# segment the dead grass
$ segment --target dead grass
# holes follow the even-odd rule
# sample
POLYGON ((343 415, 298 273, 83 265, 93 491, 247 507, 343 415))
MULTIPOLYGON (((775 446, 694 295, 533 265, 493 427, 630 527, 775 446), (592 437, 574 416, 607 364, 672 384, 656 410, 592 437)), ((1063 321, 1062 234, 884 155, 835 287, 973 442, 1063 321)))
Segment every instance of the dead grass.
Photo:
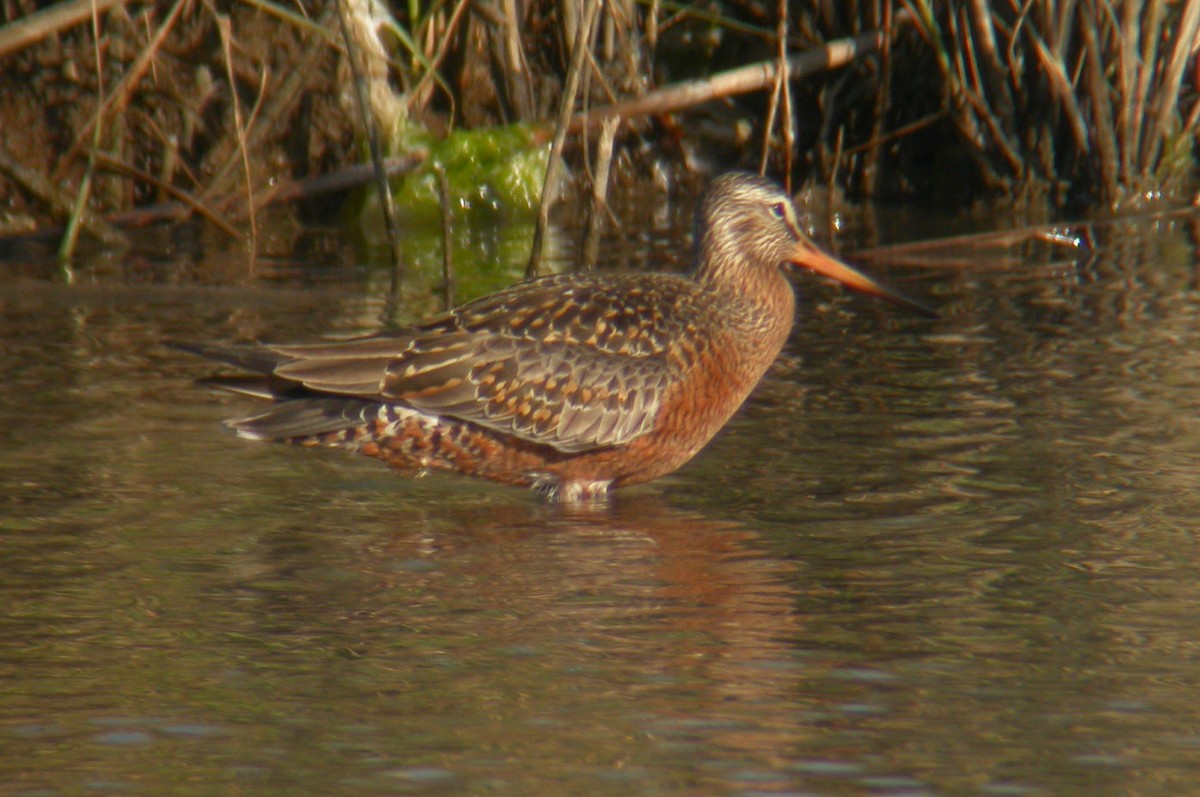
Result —
MULTIPOLYGON (((808 0, 767 5, 736 0, 703 9, 660 0, 515 3, 511 0, 446 0, 391 6, 342 0, 351 31, 340 36, 336 3, 196 0, 135 4, 70 0, 39 12, 32 0, 16 0, 17 13, 0 27, 0 207, 0 224, 23 230, 59 223, 111 244, 121 238, 104 216, 136 207, 171 208, 143 218, 181 218, 196 212, 252 240, 270 188, 360 164, 369 129, 381 138, 382 157, 399 155, 407 125, 435 131, 521 121, 567 128, 566 155, 580 161, 592 148, 579 145, 607 118, 618 117, 616 172, 642 160, 689 169, 698 158, 842 185, 855 194, 957 204, 968 198, 1001 196, 1058 207, 1071 202, 1122 207, 1165 196, 1179 200, 1194 189, 1197 120, 1200 116, 1200 0, 1022 0, 876 0, 840 5, 808 0), (357 81, 347 67, 347 47, 356 51, 361 68, 357 81), (579 36, 592 8, 598 11, 593 29, 579 36), (586 50, 570 71, 576 41, 586 50)), ((329 205, 308 197, 306 207, 328 217, 329 205)), ((579 173, 608 174, 607 163, 579 173)))

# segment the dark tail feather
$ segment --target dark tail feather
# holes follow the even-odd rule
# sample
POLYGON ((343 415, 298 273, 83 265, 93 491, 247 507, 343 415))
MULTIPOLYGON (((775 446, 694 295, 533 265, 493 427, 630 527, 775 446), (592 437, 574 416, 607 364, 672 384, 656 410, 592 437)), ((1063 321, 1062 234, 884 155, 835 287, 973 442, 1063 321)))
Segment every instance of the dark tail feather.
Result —
POLYGON ((287 397, 288 387, 277 383, 268 376, 248 375, 235 375, 207 377, 196 380, 197 384, 259 399, 274 400, 287 397))
POLYGON ((377 417, 382 406, 380 402, 336 396, 324 396, 315 394, 296 381, 278 377, 275 369, 291 359, 270 348, 260 345, 200 344, 169 342, 170 347, 208 359, 236 367, 252 373, 210 377, 198 381, 202 384, 236 393, 280 402, 259 413, 229 421, 225 424, 243 437, 258 440, 295 441, 309 439, 358 427, 377 417))
POLYGON ((268 347, 258 344, 198 344, 183 342, 169 341, 165 344, 172 348, 193 354, 203 358, 230 365, 256 374, 269 375, 282 363, 289 359, 268 347))
POLYGON ((235 367, 252 373, 208 377, 197 380, 199 384, 261 399, 287 399, 307 396, 312 394, 296 381, 279 377, 274 374, 277 367, 290 359, 268 347, 255 344, 195 344, 170 341, 166 344, 172 348, 235 367))
POLYGON ((236 431, 239 436, 252 439, 278 441, 308 438, 361 426, 376 417, 382 405, 377 402, 331 397, 314 397, 297 399, 277 404, 264 412, 227 422, 227 426, 236 431))

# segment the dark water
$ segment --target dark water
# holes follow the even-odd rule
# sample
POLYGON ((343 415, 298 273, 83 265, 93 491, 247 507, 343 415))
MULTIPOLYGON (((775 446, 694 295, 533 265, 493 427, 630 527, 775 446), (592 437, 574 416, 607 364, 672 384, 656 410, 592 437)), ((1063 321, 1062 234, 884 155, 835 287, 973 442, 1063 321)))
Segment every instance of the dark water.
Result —
MULTIPOLYGON (((219 424, 247 404, 191 384, 213 370, 163 346, 164 339, 283 339, 368 329, 378 321, 386 278, 325 237, 298 245, 309 257, 250 260, 236 249, 166 241, 156 250, 59 269, 20 249, 6 249, 0 279, 0 793, 19 795, 131 794, 864 795, 1175 795, 1200 793, 1200 328, 1196 221, 1188 218, 1108 228, 1091 260, 1046 247, 888 275, 908 292, 933 299, 944 315, 933 322, 803 282, 804 315, 781 361, 744 411, 698 459, 673 476, 592 510, 541 506, 524 492, 446 476, 407 482, 371 460, 235 440, 219 424)), ((660 263, 673 245, 668 216, 631 245, 640 260, 660 263)), ((463 251, 519 253, 527 229, 483 233, 463 251)), ((429 265, 402 313, 435 310, 429 265)), ((481 282, 507 283, 522 267, 516 257, 481 282)))

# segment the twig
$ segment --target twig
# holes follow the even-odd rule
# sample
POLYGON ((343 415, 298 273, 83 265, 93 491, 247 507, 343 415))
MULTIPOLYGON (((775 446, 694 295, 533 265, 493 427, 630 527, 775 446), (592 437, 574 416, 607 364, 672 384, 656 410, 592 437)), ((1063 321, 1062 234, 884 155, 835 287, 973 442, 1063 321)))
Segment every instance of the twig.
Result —
POLYGON ((588 43, 591 39, 601 0, 584 0, 584 14, 577 29, 560 105, 546 171, 526 276, 533 276, 539 274, 545 230, 548 226, 550 208, 558 188, 559 173, 561 169, 561 153, 570 126, 571 114, 578 91, 580 75, 588 49, 588 43))
POLYGON ((104 116, 114 106, 122 110, 127 104, 130 97, 137 89, 145 73, 152 65, 167 36, 173 29, 183 10, 190 4, 190 0, 176 0, 170 12, 135 61, 123 75, 117 87, 100 102, 95 113, 76 135, 71 145, 60 159, 54 174, 54 179, 61 179, 63 170, 72 162, 82 143, 104 116))
POLYGON ((443 296, 444 309, 449 310, 454 306, 454 296, 455 290, 453 264, 452 241, 452 216, 450 186, 444 168, 435 165, 434 170, 438 178, 439 196, 441 211, 442 233, 443 296))
POLYGON ((1118 110, 1118 151, 1120 159, 1120 180, 1127 185, 1133 184, 1135 170, 1134 164, 1140 119, 1139 113, 1136 109, 1140 69, 1138 47, 1138 32, 1140 28, 1141 3, 1126 2, 1122 4, 1122 17, 1117 23, 1117 81, 1120 104, 1118 110))
POLYGON ((1091 102, 1093 121, 1091 128, 1096 147, 1096 163, 1106 195, 1111 198, 1118 196, 1119 184, 1119 161, 1110 94, 1111 87, 1104 73, 1097 22, 1086 3, 1079 8, 1080 19, 1079 30, 1083 44, 1086 85, 1091 102))
POLYGON ((1178 113, 1178 98, 1183 72, 1191 55, 1200 25, 1200 0, 1188 0, 1177 27, 1169 59, 1160 80, 1151 112, 1151 120, 1146 142, 1144 140, 1141 160, 1143 173, 1148 176, 1157 165, 1163 143, 1171 134, 1170 116, 1178 113))
POLYGON ((944 118, 949 111, 945 109, 939 109, 927 115, 908 124, 892 130, 876 138, 844 149, 841 155, 846 156, 853 155, 868 149, 878 148, 889 142, 912 134, 944 118))
POLYGON ((346 57, 353 77, 356 105, 368 138, 368 145, 387 235, 392 268, 388 299, 385 303, 385 323, 390 323, 398 300, 400 284, 405 270, 405 261, 401 244, 391 188, 383 167, 383 153, 379 138, 378 121, 368 110, 367 88, 351 37, 344 4, 345 0, 337 0, 337 13, 346 50, 346 57))
MULTIPOLYGON (((962 41, 962 46, 957 51, 960 59, 961 95, 975 115, 988 131, 992 142, 1005 158, 1013 175, 1021 175, 1027 170, 1017 142, 1013 141, 1005 122, 1011 122, 1011 115, 1007 117, 994 111, 989 101, 977 57, 973 29, 968 20, 964 19, 960 29, 952 8, 949 18, 954 36, 962 41), (966 85, 969 76, 970 86, 966 85)), ((960 12, 965 18, 967 11, 961 8, 960 12)))
MULTIPOLYGON (((866 144, 861 173, 865 178, 863 186, 866 196, 877 196, 882 188, 884 177, 883 145, 893 135, 884 133, 891 98, 893 71, 892 40, 894 29, 894 3, 885 0, 882 4, 883 19, 879 23, 884 36, 879 59, 879 82, 872 114, 872 133, 866 144)), ((843 154, 848 154, 855 148, 847 148, 843 154)))
MULTIPOLYGON (((499 0, 503 18, 501 50, 505 67, 503 71, 509 100, 518 119, 529 119, 533 114, 533 102, 528 64, 521 43, 521 34, 523 26, 518 16, 518 9, 525 9, 525 3, 518 4, 515 0, 499 0)), ((568 4, 575 0, 567 0, 568 4)))
POLYGON ((596 165, 592 179, 592 198, 582 250, 580 267, 585 270, 594 268, 598 257, 599 245, 604 220, 610 215, 607 200, 610 170, 616 133, 621 121, 618 117, 609 117, 603 124, 596 149, 596 165))
POLYGON ((235 131, 238 140, 245 180, 245 188, 248 201, 248 216, 250 224, 251 243, 252 251, 256 248, 258 236, 255 208, 253 202, 253 176, 250 164, 245 131, 233 65, 231 42, 231 24, 228 15, 215 13, 214 17, 219 35, 226 66, 227 78, 231 92, 235 131))
POLYGON ((776 78, 772 89, 767 118, 764 128, 763 142, 759 173, 765 174, 769 158, 771 137, 775 121, 782 108, 785 165, 783 170, 785 186, 790 192, 791 185, 792 148, 794 139, 794 121, 791 115, 790 81, 788 77, 787 41, 788 23, 787 0, 778 0, 776 37, 777 51, 776 78))
MULTIPOLYGON (((282 182, 255 195, 255 203, 260 207, 307 199, 364 185, 376 179, 375 164, 352 164, 334 172, 311 177, 292 182, 282 182)), ((385 159, 383 163, 384 174, 387 179, 409 173, 426 160, 425 153, 414 153, 403 156, 385 159)))
MULTIPOLYGON (((470 0, 458 0, 444 30, 439 32, 440 43, 437 50, 431 59, 421 78, 410 94, 408 108, 410 113, 429 91, 429 84, 435 81, 444 86, 438 71, 451 46, 456 40, 454 34, 465 12, 471 5, 470 0)), ((454 116, 456 99, 452 91, 446 90, 446 98, 450 105, 450 115, 454 116)))
POLYGON ((1031 29, 1028 34, 1033 43, 1052 93, 1058 101, 1067 121, 1072 134, 1080 151, 1086 152, 1088 147, 1088 136, 1087 123, 1080 107, 1070 78, 1063 67, 1063 63, 1056 56, 1039 35, 1031 29))
MULTIPOLYGON (((100 149, 102 130, 98 121, 93 130, 92 144, 83 177, 78 190, 58 252, 59 261, 66 261, 71 257, 77 244, 83 218, 86 213, 95 171, 96 156, 100 149)), ((103 61, 100 48, 100 27, 98 11, 93 7, 92 19, 93 47, 95 59, 96 77, 97 109, 103 108, 103 61)), ((98 109, 98 115, 103 113, 98 109)))
POLYGON ((1145 149, 1147 125, 1150 115, 1148 106, 1154 93, 1151 88, 1156 71, 1161 27, 1165 9, 1163 0, 1149 0, 1141 14, 1143 35, 1142 40, 1141 69, 1134 119, 1138 136, 1129 144, 1136 152, 1136 174, 1134 180, 1144 175, 1149 171, 1145 149))
POLYGON ((238 231, 213 208, 198 200, 187 192, 172 185, 143 170, 137 168, 105 153, 97 153, 96 162, 102 168, 121 173, 153 186, 160 191, 176 198, 179 202, 173 203, 180 212, 180 216, 184 215, 185 209, 198 213, 232 238, 240 238, 238 231))
MULTIPOLYGON (((54 212, 65 215, 71 212, 72 198, 51 182, 41 173, 28 167, 11 157, 5 147, 0 142, 0 171, 23 189, 51 208, 54 212)), ((128 242, 123 233, 118 229, 87 210, 79 218, 85 230, 102 242, 111 246, 125 246, 128 242)), ((61 232, 62 228, 56 228, 53 233, 61 232)))
POLYGON ((970 143, 964 150, 976 166, 985 182, 992 187, 1006 189, 1011 188, 1011 180, 1000 175, 977 145, 983 138, 976 119, 970 112, 970 93, 964 84, 962 63, 951 63, 946 42, 937 23, 929 0, 902 0, 908 12, 915 21, 918 32, 926 39, 938 65, 948 95, 951 120, 962 138, 970 143))
POLYGON ((69 0, 65 2, 60 2, 11 22, 0 27, 0 60, 11 53, 16 52, 88 19, 94 14, 98 15, 107 11, 116 4, 124 5, 127 0, 69 0))
POLYGON ((997 47, 994 28, 988 0, 972 0, 969 4, 969 12, 975 35, 971 42, 976 42, 981 67, 983 84, 992 99, 991 104, 995 106, 997 115, 1004 120, 1015 121, 1013 100, 1005 80, 1006 71, 997 54, 997 47))
POLYGON ((660 13, 660 6, 661 0, 651 0, 645 14, 645 26, 644 39, 647 49, 647 57, 651 63, 653 62, 659 34, 658 18, 660 13))
MULTIPOLYGON (((680 82, 626 101, 580 113, 571 119, 569 133, 600 125, 606 117, 615 116, 626 119, 648 115, 667 113, 722 98, 770 88, 776 81, 780 66, 776 60, 770 60, 751 64, 701 79, 680 82)), ((878 30, 854 37, 837 40, 787 58, 788 77, 796 79, 844 66, 863 54, 879 50, 884 34, 878 30)), ((913 17, 906 11, 896 15, 897 23, 910 21, 913 17)))
MULTIPOLYGON (((202 207, 214 214, 211 220, 227 232, 237 233, 221 223, 215 208, 228 206, 241 196, 231 196, 210 204, 204 203, 180 190, 101 153, 97 161, 102 165, 135 175, 179 197, 182 201, 164 202, 109 214, 102 219, 90 215, 84 216, 84 224, 89 233, 110 245, 122 245, 128 241, 118 227, 142 227, 157 223, 185 220, 193 210, 207 216, 202 207)), ((355 164, 332 173, 280 184, 256 195, 253 201, 260 207, 307 199, 364 185, 375 179, 372 164, 355 164)), ((40 174, 15 162, 0 148, 0 170, 23 188, 55 209, 70 208, 70 199, 62 195, 40 174)), ((390 178, 411 171, 424 160, 416 155, 385 160, 385 171, 390 178)), ((62 232, 62 226, 36 230, 35 236, 56 235, 62 232)), ((25 237, 29 233, 19 233, 10 237, 25 237)))

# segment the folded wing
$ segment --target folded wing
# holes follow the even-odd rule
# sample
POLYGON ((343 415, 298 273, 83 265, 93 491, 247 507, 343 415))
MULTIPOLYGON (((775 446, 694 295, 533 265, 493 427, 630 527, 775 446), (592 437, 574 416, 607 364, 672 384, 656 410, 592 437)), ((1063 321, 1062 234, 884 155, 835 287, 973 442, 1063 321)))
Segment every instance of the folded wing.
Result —
MULTIPOLYGON (((485 298, 419 326, 347 341, 268 347, 276 361, 269 374, 275 383, 303 387, 309 397, 337 396, 370 402, 392 403, 469 422, 528 441, 570 452, 620 445, 650 431, 668 390, 681 375, 677 354, 670 351, 670 324, 663 325, 664 315, 672 313, 650 291, 631 305, 629 285, 614 291, 580 279, 550 278, 520 285, 498 298, 485 298), (635 322, 641 313, 657 322, 649 328, 635 322)), ((272 417, 270 411, 255 418, 258 424, 272 417)))

